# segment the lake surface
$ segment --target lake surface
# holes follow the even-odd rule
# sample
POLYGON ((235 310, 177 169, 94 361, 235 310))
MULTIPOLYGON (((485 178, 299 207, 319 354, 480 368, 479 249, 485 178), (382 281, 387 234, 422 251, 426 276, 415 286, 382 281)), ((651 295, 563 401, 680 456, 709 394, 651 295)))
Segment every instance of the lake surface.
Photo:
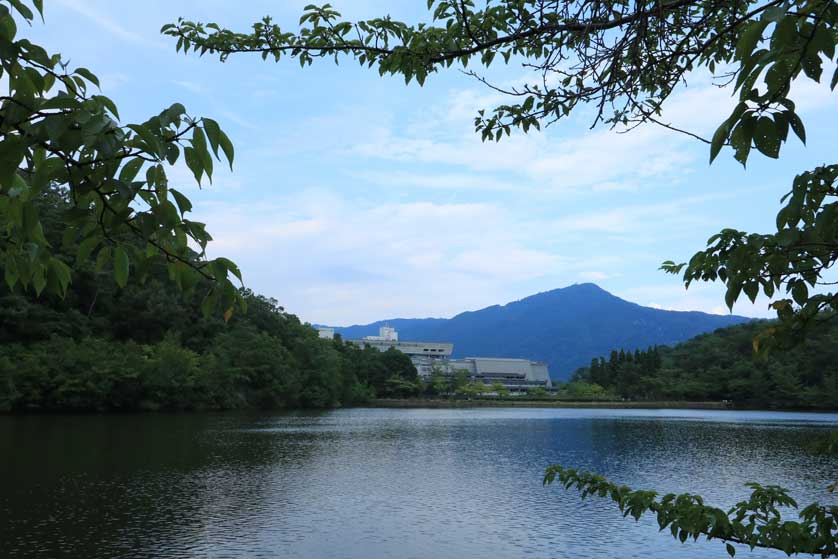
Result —
MULTIPOLYGON (((726 508, 747 495, 746 481, 787 486, 800 503, 838 504, 838 494, 829 495, 824 488, 838 477, 838 458, 810 455, 802 446, 811 436, 838 427, 838 414, 658 410, 520 409, 350 409, 331 412, 259 415, 221 414, 0 417, 0 557, 50 557, 377 558, 695 558, 726 557, 723 543, 704 541, 682 545, 657 529, 654 519, 626 520, 608 500, 580 500, 577 492, 541 485, 544 467, 556 463, 588 469, 637 488, 700 493, 712 504, 726 508)), ((743 557, 785 557, 784 553, 741 551, 743 557)))

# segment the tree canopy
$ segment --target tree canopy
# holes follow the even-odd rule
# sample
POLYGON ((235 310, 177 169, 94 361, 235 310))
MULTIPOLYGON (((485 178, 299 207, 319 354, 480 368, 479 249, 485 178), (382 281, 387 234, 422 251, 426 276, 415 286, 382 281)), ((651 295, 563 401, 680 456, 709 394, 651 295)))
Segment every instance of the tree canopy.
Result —
POLYGON ((592 359, 590 366, 577 370, 573 378, 575 384, 598 386, 615 396, 637 401, 729 401, 737 407, 787 409, 834 409, 838 400, 838 372, 834 365, 838 357, 838 324, 834 321, 825 324, 792 348, 755 355, 752 342, 767 329, 776 327, 776 321, 754 321, 701 335, 672 347, 660 346, 636 351, 612 350, 609 356, 592 359))
MULTIPOLYGON (((244 289, 236 294, 247 303, 248 313, 235 313, 226 323, 217 312, 205 317, 200 308, 213 280, 202 278, 193 290, 181 292, 171 287, 166 262, 152 262, 143 282, 130 282, 123 287, 110 280, 111 270, 97 270, 96 259, 91 255, 75 264, 74 279, 64 295, 25 291, 0 283, 0 412, 29 410, 86 411, 181 409, 292 408, 322 408, 363 403, 376 396, 405 396, 418 390, 416 369, 407 355, 395 350, 384 352, 319 338, 316 330, 285 310, 276 301, 244 289)), ((55 247, 52 256, 64 262, 78 253, 78 240, 62 243, 65 213, 73 206, 65 189, 53 185, 34 199, 47 241, 55 247)))
MULTIPOLYGON (((832 0, 488 0, 478 8, 474 0, 428 0, 430 22, 410 24, 383 17, 355 22, 345 20, 331 5, 307 6, 296 28, 283 27, 267 17, 243 33, 216 24, 183 20, 164 26, 162 32, 177 39, 177 49, 218 55, 222 61, 235 54, 250 53, 273 59, 295 58, 304 66, 322 58, 350 57, 362 65, 422 83, 432 74, 457 63, 475 78, 508 95, 510 102, 479 112, 473 123, 484 140, 499 140, 516 128, 526 131, 559 122, 581 104, 595 107, 592 125, 605 125, 624 131, 648 122, 690 134, 709 145, 711 163, 726 148, 744 166, 754 150, 775 159, 791 133, 805 143, 807 134, 792 97, 792 85, 796 80, 825 81, 832 90, 838 83, 838 68, 834 68, 838 38, 838 3, 832 0), (710 139, 674 127, 662 117, 666 99, 695 71, 708 72, 719 86, 729 88, 739 101, 710 139), (521 63, 534 77, 514 87, 498 87, 473 68, 490 66, 500 61, 521 63)), ((777 218, 777 232, 756 235, 728 228, 709 238, 706 249, 695 254, 688 263, 663 262, 664 271, 682 275, 687 287, 694 281, 722 281, 727 287, 725 301, 730 308, 743 293, 753 302, 759 293, 779 298, 772 303, 785 327, 772 333, 771 339, 784 341, 799 337, 820 313, 838 305, 838 295, 821 286, 832 284, 826 274, 838 257, 838 212, 835 165, 825 165, 799 174, 777 218)))
POLYGON ((7 84, 0 96, 0 264, 7 287, 65 295, 78 265, 94 255, 97 269, 110 269, 117 285, 125 287, 130 277, 144 279, 157 262, 165 264, 170 281, 187 291, 203 280, 209 281, 203 302, 206 313, 219 308, 229 320, 234 308, 245 303, 233 281, 241 282, 241 273, 233 262, 223 257, 209 259, 205 252, 211 237, 204 224, 185 217, 192 207, 189 198, 169 183, 166 171, 183 160, 198 182, 212 179, 214 159, 233 164, 234 148, 215 120, 190 116, 179 102, 141 123, 121 124, 117 104, 97 91, 99 83, 97 76, 85 67, 72 68, 66 61, 19 35, 17 20, 31 25, 37 14, 43 14, 42 0, 11 0, 0 4, 0 75, 7 84), (57 187, 67 192, 68 205, 59 209, 64 229, 61 238, 48 241, 37 201, 47 189, 57 187), (74 246, 74 253, 60 259, 56 254, 59 245, 74 246))

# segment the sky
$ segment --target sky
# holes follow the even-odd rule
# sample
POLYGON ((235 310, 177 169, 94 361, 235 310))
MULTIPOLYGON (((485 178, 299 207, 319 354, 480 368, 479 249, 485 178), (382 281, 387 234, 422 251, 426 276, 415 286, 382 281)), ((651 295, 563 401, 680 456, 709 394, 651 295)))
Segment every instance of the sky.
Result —
MULTIPOLYGON (((308 0, 187 1, 46 0, 45 20, 19 32, 100 76, 102 92, 117 103, 124 123, 141 122, 177 101, 185 105, 190 115, 216 118, 236 146, 236 159, 232 173, 217 165, 213 184, 198 188, 184 164, 169 170, 170 183, 191 196, 194 220, 204 221, 214 238, 209 256, 226 256, 240 264, 247 287, 273 298, 308 323, 346 325, 398 317, 445 317, 576 283, 594 282, 623 299, 658 308, 726 313, 721 284, 697 284, 686 290, 678 278, 657 270, 663 260, 685 261, 723 227, 770 233, 780 202, 798 172, 831 161, 827 151, 838 142, 834 116, 838 98, 824 85, 801 83, 793 95, 807 128, 807 147, 792 138, 776 161, 753 152, 746 171, 725 150, 711 167, 707 145, 659 127, 643 127, 624 135, 603 128, 589 129, 591 113, 587 109, 541 132, 516 133, 498 143, 482 143, 472 126, 477 111, 504 101, 498 94, 454 69, 430 76, 423 87, 364 68, 347 59, 338 66, 326 59, 302 69, 296 61, 264 62, 259 57, 237 56, 222 64, 216 57, 175 54, 174 41, 159 34, 160 27, 181 17, 243 30, 266 15, 293 30, 308 0)), ((729 90, 717 88, 703 75, 694 75, 665 104, 664 120, 709 137, 735 104, 729 90)), ((391 15, 406 22, 427 19, 422 0, 332 0, 333 6, 350 19, 391 15)), ((530 75, 519 65, 493 67, 488 75, 499 84, 519 84, 530 75)), ((738 302, 734 314, 770 317, 767 299, 738 302)))

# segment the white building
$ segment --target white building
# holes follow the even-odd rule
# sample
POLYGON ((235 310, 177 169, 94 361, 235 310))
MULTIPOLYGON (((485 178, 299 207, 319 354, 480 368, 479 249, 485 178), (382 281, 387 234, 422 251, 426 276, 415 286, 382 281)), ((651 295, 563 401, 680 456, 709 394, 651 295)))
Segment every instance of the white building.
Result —
POLYGON ((321 328, 317 328, 319 338, 324 339, 334 339, 334 328, 319 327, 321 328))
POLYGON ((388 326, 383 326, 379 328, 379 336, 367 336, 363 338, 363 340, 376 341, 398 341, 398 335, 397 331, 393 328, 388 326))
POLYGON ((445 375, 453 375, 462 370, 467 371, 471 382, 481 382, 488 385, 500 383, 512 392, 522 392, 534 387, 551 388, 552 384, 546 363, 524 359, 471 357, 463 359, 451 359, 454 344, 437 342, 399 341, 396 330, 388 326, 384 326, 379 329, 379 336, 369 336, 359 339, 346 341, 359 346, 369 346, 382 351, 394 348, 408 355, 416 368, 419 375, 426 378, 431 375, 435 367, 445 375))
POLYGON ((397 330, 388 326, 384 326, 379 329, 379 336, 368 336, 361 339, 351 339, 346 341, 362 347, 369 346, 384 351, 394 348, 409 356, 420 376, 429 376, 435 363, 441 365, 451 356, 453 349, 453 343, 399 341, 397 330))

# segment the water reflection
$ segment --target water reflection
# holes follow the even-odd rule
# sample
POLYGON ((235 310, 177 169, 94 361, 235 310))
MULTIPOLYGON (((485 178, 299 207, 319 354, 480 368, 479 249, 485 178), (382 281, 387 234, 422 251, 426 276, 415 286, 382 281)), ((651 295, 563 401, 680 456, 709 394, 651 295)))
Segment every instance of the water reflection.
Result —
MULTIPOLYGON (((346 410, 317 414, 257 415, 170 415, 1 417, 0 427, 0 555, 14 557, 343 557, 351 559, 386 557, 718 557, 724 554, 716 542, 681 545, 657 531, 653 520, 628 521, 602 500, 579 501, 577 494, 540 484, 544 466, 556 462, 600 472, 619 482, 642 488, 702 493, 713 504, 726 507, 747 494, 745 480, 788 486, 800 501, 838 502, 823 489, 836 475, 838 461, 801 451, 802 440, 838 423, 837 415, 689 411, 478 409, 472 410, 346 410)), ((784 557, 780 554, 754 553, 749 557, 784 557)))

